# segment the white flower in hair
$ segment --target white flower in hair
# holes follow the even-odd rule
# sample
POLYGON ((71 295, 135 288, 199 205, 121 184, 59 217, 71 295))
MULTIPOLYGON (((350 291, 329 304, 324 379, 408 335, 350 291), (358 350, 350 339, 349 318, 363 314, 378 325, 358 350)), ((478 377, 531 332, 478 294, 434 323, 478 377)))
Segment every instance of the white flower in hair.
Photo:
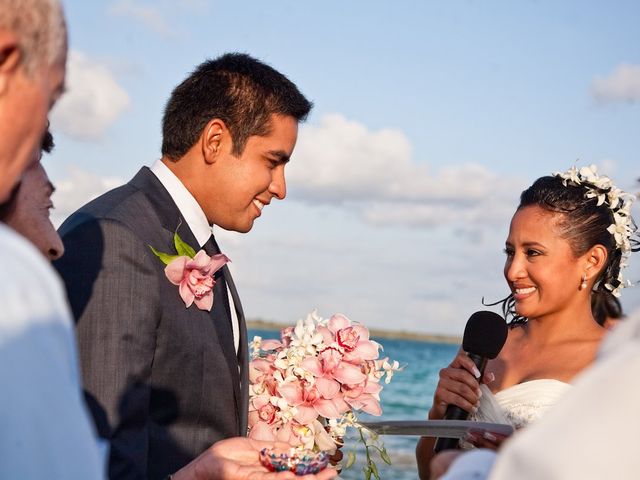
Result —
POLYGON ((589 191, 584 195, 588 198, 593 198, 597 197, 598 201, 597 202, 597 206, 600 206, 605 203, 606 199, 606 195, 603 193, 598 194, 596 191, 589 191))
POLYGON ((579 175, 581 178, 581 180, 591 183, 595 183, 598 179, 597 168, 594 164, 587 167, 583 167, 579 169, 579 175))
POLYGON ((621 272, 627 265, 626 261, 631 251, 631 238, 636 229, 631 216, 631 207, 636 196, 627 193, 615 186, 609 177, 598 175, 596 166, 592 165, 578 169, 575 165, 564 173, 554 172, 553 175, 562 178, 563 185, 583 186, 586 190, 585 198, 597 198, 597 206, 605 205, 611 210, 614 222, 606 229, 614 238, 617 248, 621 251, 620 270, 617 280, 619 284, 615 286, 610 283, 605 283, 605 288, 611 291, 614 296, 619 297, 621 289, 633 285, 629 280, 625 281, 621 272))
POLYGON ((630 251, 630 247, 629 236, 631 235, 632 231, 628 223, 628 217, 621 215, 617 212, 614 212, 613 215, 615 223, 610 225, 606 230, 614 236, 617 246, 621 249, 623 253, 630 251))
POLYGON ((568 171, 564 173, 558 172, 554 172, 552 176, 558 176, 563 178, 563 185, 566 187, 569 181, 577 185, 580 185, 580 178, 578 169, 573 165, 568 171))

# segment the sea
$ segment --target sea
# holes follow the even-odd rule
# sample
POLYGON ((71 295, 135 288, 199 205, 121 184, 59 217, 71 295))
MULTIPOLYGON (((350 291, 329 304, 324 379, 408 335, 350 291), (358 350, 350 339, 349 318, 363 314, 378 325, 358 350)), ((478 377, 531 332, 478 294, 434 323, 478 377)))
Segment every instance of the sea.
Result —
MULTIPOLYGON (((379 417, 362 414, 357 415, 360 421, 401 420, 426 420, 428 411, 431 406, 438 379, 439 370, 450 363, 457 351, 458 345, 399 339, 378 338, 372 337, 385 348, 381 355, 404 365, 403 371, 396 373, 390 383, 386 385, 380 395, 383 414, 379 417)), ((414 480, 418 478, 415 457, 415 447, 418 437, 412 436, 382 436, 378 439, 383 443, 390 457, 392 464, 388 465, 378 457, 376 463, 382 480, 414 480)), ((346 480, 359 480, 364 478, 362 467, 365 456, 364 449, 359 442, 357 432, 348 433, 343 450, 345 458, 350 451, 356 453, 356 463, 350 468, 342 471, 340 478, 346 480)), ((259 334, 263 339, 272 338, 279 338, 279 332, 274 330, 263 330, 250 329, 249 338, 259 334)))

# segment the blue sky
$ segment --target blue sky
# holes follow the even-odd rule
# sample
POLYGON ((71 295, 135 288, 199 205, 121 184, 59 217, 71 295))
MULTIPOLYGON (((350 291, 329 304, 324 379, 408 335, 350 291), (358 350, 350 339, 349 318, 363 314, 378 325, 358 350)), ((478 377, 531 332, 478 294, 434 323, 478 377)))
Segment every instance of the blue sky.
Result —
MULTIPOLYGON (((161 114, 169 93, 199 62, 231 50, 250 53, 287 74, 315 104, 315 109, 300 133, 298 146, 288 170, 289 196, 284 202, 270 205, 249 235, 221 232, 221 245, 233 262, 232 266, 248 316, 293 322, 315 307, 325 316, 339 311, 372 327, 459 334, 471 312, 482 308, 481 298, 501 299, 507 291, 502 275, 504 238, 520 191, 540 176, 578 164, 596 164, 623 188, 638 191, 635 181, 640 175, 640 4, 633 1, 454 1, 250 2, 109 0, 90 2, 75 0, 64 2, 70 30, 69 92, 52 113, 52 126, 58 143, 55 153, 44 162, 59 188, 56 198, 58 221, 94 195, 129 179, 142 166, 159 158, 161 114)), ((624 291, 623 303, 627 310, 640 309, 640 289, 624 291)), ((640 281, 640 258, 632 258, 628 276, 640 281)))

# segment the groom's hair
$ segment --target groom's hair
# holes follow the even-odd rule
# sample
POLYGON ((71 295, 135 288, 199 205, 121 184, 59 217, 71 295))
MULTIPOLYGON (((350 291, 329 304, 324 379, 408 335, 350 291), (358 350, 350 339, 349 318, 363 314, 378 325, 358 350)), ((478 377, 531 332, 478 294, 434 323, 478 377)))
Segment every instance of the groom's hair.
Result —
POLYGON ((274 114, 293 117, 299 122, 305 120, 313 105, 288 78, 271 67, 248 55, 237 53, 229 53, 213 60, 208 60, 201 64, 179 85, 174 89, 165 108, 163 120, 163 132, 162 155, 174 161, 182 157, 196 143, 207 123, 212 119, 217 118, 223 121, 231 133, 233 143, 232 154, 237 155, 242 153, 249 137, 256 135, 267 135, 270 130, 270 116, 274 114))

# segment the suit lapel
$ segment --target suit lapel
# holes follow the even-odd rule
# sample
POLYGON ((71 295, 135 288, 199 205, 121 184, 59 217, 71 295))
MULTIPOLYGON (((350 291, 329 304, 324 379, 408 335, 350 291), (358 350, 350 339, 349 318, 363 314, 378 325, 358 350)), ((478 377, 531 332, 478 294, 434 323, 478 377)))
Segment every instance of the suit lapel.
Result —
MULTIPOLYGON (((242 435, 246 435, 246 413, 248 409, 248 392, 245 392, 248 380, 247 368, 245 368, 247 355, 246 327, 239 298, 229 272, 225 265, 224 275, 232 295, 238 316, 240 337, 239 356, 235 352, 232 327, 228 322, 214 321, 211 312, 199 310, 190 313, 194 315, 198 314, 209 315, 217 334, 220 347, 224 354, 228 368, 233 379, 235 400, 239 416, 239 428, 242 435), (239 362, 241 371, 237 371, 239 362), (240 387, 242 381, 242 392, 240 387)), ((163 228, 172 234, 177 230, 179 237, 198 251, 200 247, 195 237, 169 193, 149 168, 143 167, 129 183, 136 188, 143 191, 153 206, 163 228)), ((173 241, 172 239, 167 251, 174 251, 173 241)), ((211 364, 210 368, 214 369, 219 367, 211 364)), ((193 305, 189 310, 197 308, 193 305)))
POLYGON ((153 206, 163 228, 173 233, 178 229, 178 233, 184 241, 193 246, 198 246, 197 242, 194 236, 169 193, 155 175, 151 171, 148 167, 143 167, 129 183, 136 188, 143 191, 153 206))

